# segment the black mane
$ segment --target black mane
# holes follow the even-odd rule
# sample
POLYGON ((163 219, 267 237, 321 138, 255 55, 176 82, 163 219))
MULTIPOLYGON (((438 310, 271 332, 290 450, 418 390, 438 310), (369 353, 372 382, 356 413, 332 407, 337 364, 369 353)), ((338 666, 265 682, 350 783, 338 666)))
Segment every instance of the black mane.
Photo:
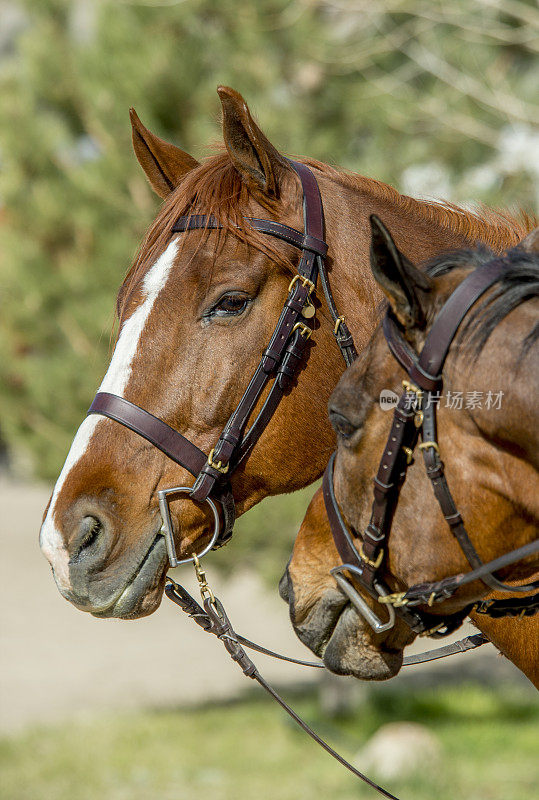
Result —
MULTIPOLYGON (((462 329, 460 335, 472 350, 474 357, 478 356, 494 329, 508 314, 522 303, 539 295, 539 255, 525 251, 517 246, 501 257, 507 268, 503 278, 495 285, 493 289, 469 316, 462 329)), ((476 249, 465 249, 442 254, 429 261, 423 268, 431 277, 438 277, 458 268, 469 267, 478 268, 497 258, 496 254, 483 245, 479 245, 476 249)), ((524 339, 518 363, 522 361, 539 337, 539 321, 524 339)))

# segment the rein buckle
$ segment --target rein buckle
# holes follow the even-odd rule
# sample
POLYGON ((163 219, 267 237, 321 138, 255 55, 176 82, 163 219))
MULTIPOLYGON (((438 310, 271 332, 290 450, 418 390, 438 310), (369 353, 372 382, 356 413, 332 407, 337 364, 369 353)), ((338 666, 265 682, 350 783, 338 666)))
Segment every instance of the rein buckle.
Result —
POLYGON ((408 466, 412 464, 413 460, 413 452, 412 448, 406 446, 402 446, 402 450, 405 452, 406 456, 406 463, 408 466))
POLYGON ((334 335, 337 336, 339 331, 340 326, 345 322, 345 317, 341 315, 341 316, 337 317, 334 328, 334 335))

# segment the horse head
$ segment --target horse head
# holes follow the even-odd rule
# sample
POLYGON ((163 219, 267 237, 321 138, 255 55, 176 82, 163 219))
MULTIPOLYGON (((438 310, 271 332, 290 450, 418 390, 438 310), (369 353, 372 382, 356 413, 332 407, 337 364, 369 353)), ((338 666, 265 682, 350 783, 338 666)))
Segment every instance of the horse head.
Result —
MULTIPOLYGON (((528 243, 504 256, 504 276, 472 307, 452 343, 444 367, 443 391, 430 397, 437 407, 439 446, 450 490, 481 560, 487 562, 534 541, 539 516, 537 414, 534 402, 539 378, 532 366, 532 350, 537 339, 538 258, 528 243)), ((299 638, 317 654, 331 671, 377 681, 395 676, 402 664, 404 647, 417 635, 399 616, 389 625, 388 609, 350 576, 352 587, 386 630, 367 625, 365 614, 356 612, 351 591, 345 591, 331 571, 344 561, 336 547, 320 490, 314 497, 295 542, 292 558, 281 582, 281 594, 290 604, 291 619, 299 638)), ((364 351, 341 378, 329 401, 329 415, 338 440, 333 476, 334 496, 358 552, 362 552, 373 507, 373 478, 383 467, 382 454, 391 453, 392 413, 408 374, 389 351, 381 324, 364 351)), ((419 453, 409 466, 395 507, 387 509, 393 520, 381 563, 383 584, 394 597, 415 585, 435 582, 470 571, 470 565, 444 518, 419 453)), ((445 253, 420 270, 401 254, 384 226, 375 218, 372 222, 371 265, 375 279, 386 296, 395 321, 408 347, 419 353, 442 307, 465 278, 494 258, 486 248, 445 253)), ((448 615, 459 615, 491 590, 481 580, 474 580, 431 608, 424 604, 418 609, 442 621, 448 615)), ((503 569, 496 577, 522 583, 537 572, 537 558, 529 557, 503 569)))
MULTIPOLYGON (((303 196, 298 174, 256 125, 242 97, 231 89, 220 87, 225 151, 200 162, 147 130, 132 110, 133 146, 139 162, 163 203, 118 294, 119 336, 99 392, 111 393, 136 404, 184 435, 206 455, 211 452, 222 429, 240 400, 276 325, 301 255, 297 248, 283 240, 271 239, 245 222, 250 218, 266 219, 303 231, 303 196), (215 219, 219 227, 174 232, 177 218, 199 214, 215 219)), ((156 491, 167 487, 193 484, 191 475, 133 432, 102 416, 88 416, 78 430, 44 516, 40 541, 61 593, 78 607, 99 616, 132 618, 153 612, 161 600, 167 563, 156 491)), ((325 414, 326 401, 343 368, 328 312, 322 308, 293 392, 286 396, 250 456, 238 466, 230 482, 239 515, 266 496, 302 487, 319 477, 335 441, 325 414)), ((206 506, 178 500, 170 504, 178 554, 192 553, 210 540, 213 522, 206 506)), ((327 219, 343 217, 342 205, 347 195, 331 175, 315 170, 327 219)), ((344 273, 352 244, 351 236, 345 246, 328 232, 332 273, 344 273)), ((368 280, 365 289, 346 301, 344 310, 363 304, 366 317, 372 306, 368 280)), ((266 397, 264 393, 253 412, 254 418, 266 397)), ((341 240, 350 223, 340 223, 341 240)))

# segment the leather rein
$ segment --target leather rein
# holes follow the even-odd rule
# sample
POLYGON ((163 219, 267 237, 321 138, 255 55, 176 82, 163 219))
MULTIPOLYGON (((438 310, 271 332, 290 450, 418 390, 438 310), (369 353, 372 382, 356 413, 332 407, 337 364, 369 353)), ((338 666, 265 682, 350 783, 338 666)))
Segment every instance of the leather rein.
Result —
MULTIPOLYGON (((147 440, 194 476, 195 480, 193 487, 179 486, 157 491, 169 560, 172 567, 193 561, 193 557, 178 559, 168 499, 184 494, 194 501, 208 504, 213 514, 214 530, 209 544, 198 554, 198 558, 226 543, 231 537, 236 516, 234 500, 229 480, 232 473, 249 455, 276 411, 284 395, 292 389, 294 381, 309 355, 307 344, 313 329, 306 322, 314 319, 316 310, 312 301, 319 275, 328 308, 334 323, 334 335, 346 365, 350 365, 357 355, 352 337, 343 317, 338 314, 332 295, 325 261, 327 250, 324 234, 324 220, 322 202, 317 182, 311 170, 301 163, 290 161, 291 165, 300 178, 303 195, 304 233, 272 220, 249 218, 244 222, 253 229, 291 244, 302 252, 296 274, 289 284, 287 297, 273 333, 242 397, 221 433, 215 446, 208 455, 171 426, 123 397, 105 392, 98 392, 87 413, 105 416, 118 422, 147 440), (269 382, 273 381, 266 398, 252 425, 247 429, 249 419, 269 382)), ((179 217, 172 229, 173 233, 221 228, 219 222, 211 216, 198 214, 179 217)))
POLYGON ((518 594, 539 589, 539 580, 520 586, 511 586, 499 581, 494 572, 538 552, 539 538, 487 563, 482 562, 466 530, 447 483, 437 437, 436 403, 433 393, 441 391, 443 366, 460 324, 476 301, 505 274, 508 265, 503 258, 497 258, 473 271, 455 290, 438 313, 419 356, 408 343, 389 309, 381 325, 391 353, 410 378, 402 382, 404 390, 395 408, 390 432, 374 482, 372 511, 369 523, 361 536, 358 548, 339 508, 333 487, 334 453, 324 474, 323 495, 333 537, 343 563, 331 572, 356 609, 379 634, 394 626, 396 613, 415 633, 436 638, 453 633, 472 611, 494 617, 511 616, 530 616, 539 610, 539 595, 501 600, 490 599, 468 604, 453 614, 440 615, 421 610, 417 606, 431 607, 452 597, 458 589, 480 579, 489 589, 518 594), (386 556, 393 518, 402 486, 416 446, 422 451, 426 472, 445 519, 471 567, 471 571, 447 577, 439 581, 417 584, 401 592, 391 593, 380 575, 386 556), (385 605, 389 613, 389 621, 381 622, 344 572, 376 601, 385 605))

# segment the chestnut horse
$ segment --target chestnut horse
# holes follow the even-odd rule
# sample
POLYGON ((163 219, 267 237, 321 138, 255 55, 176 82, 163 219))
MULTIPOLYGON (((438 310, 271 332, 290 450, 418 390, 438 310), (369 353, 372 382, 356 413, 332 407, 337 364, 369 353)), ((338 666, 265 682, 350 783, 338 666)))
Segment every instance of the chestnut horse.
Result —
MULTIPOLYGON (((537 539, 539 516, 539 430, 537 353, 539 296, 539 257, 529 238, 527 247, 514 248, 504 259, 505 275, 486 298, 475 305, 451 345, 444 369, 444 391, 437 407, 439 441, 449 488, 475 547, 484 563, 537 539)), ((300 639, 333 671, 375 681, 393 677, 401 667, 404 648, 416 635, 398 615, 391 629, 376 633, 354 609, 329 571, 341 563, 321 495, 316 493, 296 540, 291 561, 281 584, 281 592, 290 605, 292 622, 300 639)), ((330 400, 330 417, 339 439, 333 474, 335 497, 350 532, 365 531, 373 499, 373 481, 389 434, 392 416, 380 401, 382 390, 398 391, 407 373, 389 350, 383 330, 379 325, 365 350, 340 380, 330 400)), ((409 468, 396 505, 383 566, 383 582, 393 592, 470 571, 470 567, 433 494, 421 456, 409 468)), ((465 277, 494 257, 486 248, 442 254, 420 272, 397 250, 386 228, 373 218, 371 267, 409 344, 419 353, 439 309, 465 277)), ((474 621, 535 684, 539 685, 539 618, 538 614, 521 619, 491 620, 476 614, 474 621)), ((477 579, 434 607, 418 606, 442 619, 491 594, 486 584, 477 579)), ((522 586, 539 575, 537 554, 505 567, 500 576, 522 586)), ((383 622, 388 619, 388 612, 357 583, 360 596, 383 622)))
MULTIPOLYGON (((283 241, 269 239, 245 223, 245 218, 266 218, 303 231, 302 189, 296 172, 259 129, 241 95, 223 86, 218 91, 222 106, 224 151, 201 162, 148 131, 132 111, 133 142, 136 157, 164 204, 142 243, 138 256, 118 294, 119 337, 101 389, 132 401, 179 431, 205 453, 209 453, 243 393, 274 328, 298 262, 298 250, 283 241), (173 233, 175 221, 185 214, 214 215, 222 228, 173 233)), ((101 617, 135 618, 153 612, 161 602, 168 563, 156 490, 193 483, 189 473, 131 431, 108 419, 87 416, 77 433, 45 513, 39 541, 62 594, 79 608, 101 617)), ((479 240, 500 251, 520 241, 532 225, 488 210, 480 216, 448 205, 416 201, 379 182, 303 159, 315 175, 323 200, 331 286, 340 312, 345 315, 360 350, 374 329, 380 296, 365 259, 369 238, 368 214, 375 212, 391 223, 400 248, 414 260, 479 240)), ((336 442, 326 414, 327 401, 345 366, 334 341, 333 326, 324 301, 314 300, 320 314, 310 342, 310 356, 292 391, 286 396, 249 457, 235 471, 230 482, 239 515, 267 496, 297 490, 320 477, 336 442)), ((211 536, 211 518, 196 503, 178 501, 171 509, 178 554, 197 551, 211 536)))

